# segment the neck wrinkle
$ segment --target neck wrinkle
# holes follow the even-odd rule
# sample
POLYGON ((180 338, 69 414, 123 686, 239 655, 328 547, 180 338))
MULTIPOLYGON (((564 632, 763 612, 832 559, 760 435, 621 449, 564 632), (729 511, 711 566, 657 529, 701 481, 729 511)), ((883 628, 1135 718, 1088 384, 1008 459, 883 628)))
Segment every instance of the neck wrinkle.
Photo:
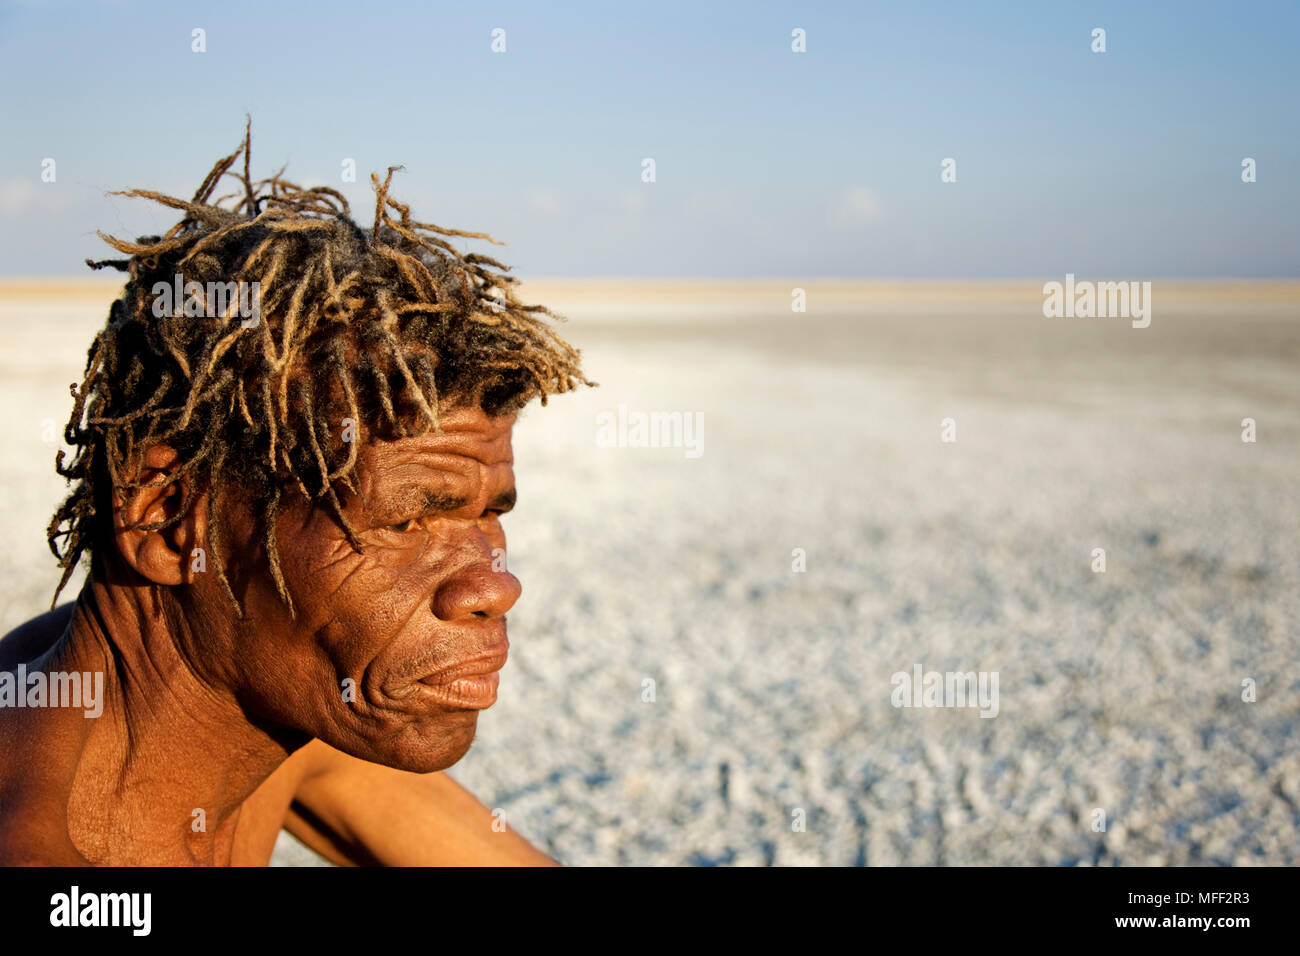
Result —
POLYGON ((104 583, 91 577, 80 594, 67 632, 50 652, 69 669, 104 669, 104 710, 86 736, 77 763, 68 804, 68 834, 81 853, 94 864, 132 864, 156 862, 228 863, 241 805, 293 750, 248 718, 230 692, 196 674, 166 623, 169 616, 184 628, 183 615, 165 613, 171 597, 155 584, 104 583), (194 831, 197 809, 204 810, 205 830, 194 831))

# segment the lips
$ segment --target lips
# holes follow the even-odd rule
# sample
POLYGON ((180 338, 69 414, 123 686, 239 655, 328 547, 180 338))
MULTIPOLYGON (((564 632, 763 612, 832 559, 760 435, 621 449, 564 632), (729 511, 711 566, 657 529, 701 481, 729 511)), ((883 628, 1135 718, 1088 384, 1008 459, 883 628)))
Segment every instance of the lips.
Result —
POLYGON ((504 641, 471 658, 455 662, 419 679, 415 684, 415 690, 419 697, 442 706, 457 709, 484 709, 496 702, 501 670, 508 657, 508 641, 504 641))

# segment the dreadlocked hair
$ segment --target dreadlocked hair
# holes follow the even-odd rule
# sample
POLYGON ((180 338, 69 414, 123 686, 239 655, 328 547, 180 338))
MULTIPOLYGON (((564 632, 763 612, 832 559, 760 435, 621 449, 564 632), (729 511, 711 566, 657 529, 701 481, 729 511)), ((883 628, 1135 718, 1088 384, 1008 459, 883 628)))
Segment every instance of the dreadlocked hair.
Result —
MULTIPOLYGON (((130 526, 157 531, 181 521, 201 489, 216 497, 224 486, 237 486, 260 513, 267 559, 280 596, 293 612, 276 545, 275 517, 285 491, 328 507, 357 551, 363 546, 339 503, 342 487, 357 491, 357 449, 362 433, 392 439, 440 431, 439 414, 454 406, 477 406, 490 416, 512 413, 532 400, 591 384, 580 371, 579 352, 556 335, 546 317, 560 319, 543 306, 520 303, 508 267, 482 254, 462 254, 448 240, 454 237, 498 242, 489 236, 413 221, 409 208, 389 195, 393 166, 382 181, 372 173, 376 204, 373 225, 365 230, 353 220, 345 196, 330 187, 301 188, 279 174, 254 182, 249 173, 251 122, 237 151, 216 162, 189 201, 138 188, 115 194, 149 199, 185 214, 167 233, 130 242, 98 233, 125 258, 86 262, 94 269, 112 267, 130 276, 89 350, 83 383, 69 387, 75 403, 63 437, 75 450, 68 464, 59 450, 55 469, 74 486, 49 523, 48 542, 63 571, 51 608, 83 555, 111 541, 114 498, 189 478, 179 512, 165 521, 130 526), (178 450, 180 465, 160 480, 138 480, 146 451, 161 443, 178 450), (233 294, 221 309, 218 290, 239 282, 260 291, 260 315, 249 321, 233 294), (168 309, 156 305, 178 275, 187 300, 168 309), (239 192, 208 201, 226 174, 240 182, 239 192), (351 419, 355 440, 332 440, 351 419), (230 172, 242 157, 242 172, 230 172)), ((242 616, 220 555, 221 526, 215 507, 209 516, 208 543, 224 592, 242 616)))

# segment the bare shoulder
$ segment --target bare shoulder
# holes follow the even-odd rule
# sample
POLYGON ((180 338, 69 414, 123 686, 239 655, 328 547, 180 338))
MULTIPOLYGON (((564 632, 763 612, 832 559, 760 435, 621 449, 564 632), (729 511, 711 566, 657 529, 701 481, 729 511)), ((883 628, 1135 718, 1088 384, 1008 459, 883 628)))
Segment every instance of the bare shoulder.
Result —
MULTIPOLYGON (((50 721, 59 719, 59 712, 39 709, 0 707, 0 865, 85 865, 85 861, 71 843, 63 826, 59 801, 51 799, 51 794, 58 794, 69 760, 67 736, 50 727, 50 721)), ((26 621, 0 639, 0 671, 12 672, 22 663, 38 658, 58 640, 68 626, 75 604, 69 603, 26 621)))
POLYGON ((0 669, 7 669, 18 663, 38 657, 52 646, 67 629, 76 605, 73 601, 39 615, 23 623, 0 638, 0 669))

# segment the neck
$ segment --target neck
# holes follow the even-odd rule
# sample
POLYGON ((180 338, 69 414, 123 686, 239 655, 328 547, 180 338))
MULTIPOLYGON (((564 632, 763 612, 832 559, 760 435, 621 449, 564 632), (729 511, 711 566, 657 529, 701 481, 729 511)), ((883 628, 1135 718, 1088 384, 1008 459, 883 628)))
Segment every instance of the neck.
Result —
POLYGON ((79 596, 68 630, 40 664, 46 670, 104 671, 103 711, 85 735, 68 800, 68 834, 80 853, 92 864, 229 864, 241 805, 303 740, 258 724, 243 711, 231 691, 202 675, 181 648, 196 645, 177 629, 189 628, 184 615, 172 612, 174 598, 155 585, 114 582, 110 587, 92 578, 79 596))

